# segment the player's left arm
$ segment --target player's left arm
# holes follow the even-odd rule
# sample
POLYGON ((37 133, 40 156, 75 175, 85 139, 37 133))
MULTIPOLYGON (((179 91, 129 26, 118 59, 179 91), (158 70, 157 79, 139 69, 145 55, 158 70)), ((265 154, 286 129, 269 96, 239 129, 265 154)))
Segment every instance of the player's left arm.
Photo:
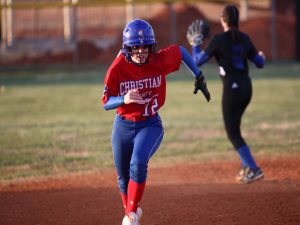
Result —
POLYGON ((263 68, 265 64, 265 56, 263 52, 261 51, 260 51, 253 57, 249 59, 255 64, 257 68, 263 68))
POLYGON ((181 59, 184 64, 189 70, 193 75, 196 79, 197 78, 201 75, 202 75, 202 73, 200 69, 198 67, 193 60, 191 56, 185 48, 181 46, 179 46, 182 57, 181 59))
POLYGON ((264 67, 266 58, 263 52, 261 51, 257 51, 257 50, 250 38, 251 37, 246 37, 248 38, 247 42, 248 41, 249 48, 248 53, 248 57, 252 63, 253 62, 256 66, 258 68, 262 68, 264 67))
POLYGON ((195 63, 192 58, 188 52, 184 47, 181 46, 179 47, 182 55, 182 61, 185 65, 188 68, 195 78, 196 79, 194 85, 194 94, 197 94, 198 90, 201 90, 207 101, 209 102, 211 98, 210 95, 209 90, 208 92, 207 86, 204 75, 203 76, 202 72, 195 63))

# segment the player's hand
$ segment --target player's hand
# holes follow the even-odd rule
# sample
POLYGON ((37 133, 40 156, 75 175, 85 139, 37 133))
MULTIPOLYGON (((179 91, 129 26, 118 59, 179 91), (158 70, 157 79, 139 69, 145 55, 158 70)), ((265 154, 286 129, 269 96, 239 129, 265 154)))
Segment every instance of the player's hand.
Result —
POLYGON ((208 91, 206 82, 204 76, 202 74, 197 78, 196 79, 194 85, 194 94, 197 94, 198 90, 202 90, 201 91, 205 97, 208 103, 210 101, 211 97, 209 91, 208 91))
POLYGON ((125 94, 124 99, 124 104, 136 103, 137 104, 145 104, 145 100, 143 99, 139 93, 138 89, 134 89, 130 90, 125 94))
POLYGON ((203 43, 203 39, 208 37, 210 29, 208 23, 202 20, 195 20, 189 25, 186 36, 189 44, 192 46, 197 46, 202 44, 203 43))

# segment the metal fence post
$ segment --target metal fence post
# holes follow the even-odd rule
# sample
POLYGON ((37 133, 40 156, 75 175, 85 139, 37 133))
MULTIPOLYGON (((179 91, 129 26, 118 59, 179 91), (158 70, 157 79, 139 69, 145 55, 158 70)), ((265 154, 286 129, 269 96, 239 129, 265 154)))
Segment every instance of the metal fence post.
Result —
POLYGON ((63 11, 64 29, 64 38, 65 42, 72 43, 73 43, 76 38, 76 31, 75 33, 76 27, 76 15, 75 10, 73 5, 77 3, 77 0, 63 0, 63 3, 66 5, 63 7, 63 11))
POLYGON ((1 31, 2 38, 1 36, 2 40, 1 45, 2 49, 7 49, 5 48, 13 46, 14 38, 13 14, 12 3, 13 0, 1 0, 1 6, 2 4, 1 11, 2 16, 1 19, 1 25, 2 33, 1 31))
POLYGON ((6 25, 7 27, 6 18, 6 0, 1 0, 1 48, 4 49, 7 47, 7 32, 6 25))
POLYGON ((242 20, 244 21, 248 19, 248 0, 240 0, 241 14, 241 20, 242 20))
POLYGON ((7 15, 7 46, 9 47, 13 46, 14 38, 14 30, 13 15, 13 11, 12 6, 13 0, 7 0, 7 6, 8 6, 6 10, 7 10, 6 17, 7 15))
POLYGON ((171 43, 177 43, 177 20, 176 13, 174 9, 174 3, 172 2, 167 2, 170 16, 170 22, 171 20, 170 27, 170 39, 171 43))
POLYGON ((135 18, 134 7, 134 0, 126 0, 126 24, 131 21, 135 18))
POLYGON ((271 31, 271 48, 272 60, 276 60, 277 58, 277 39, 276 18, 276 0, 272 0, 271 5, 272 14, 271 31))
POLYGON ((77 36, 77 9, 76 5, 78 2, 78 0, 62 0, 65 5, 63 8, 64 29, 64 38, 65 42, 66 42, 73 45, 74 47, 73 59, 73 63, 76 64, 78 63, 78 55, 77 36))
POLYGON ((295 7, 296 23, 296 58, 299 63, 300 61, 300 2, 299 0, 295 0, 296 7, 295 7))

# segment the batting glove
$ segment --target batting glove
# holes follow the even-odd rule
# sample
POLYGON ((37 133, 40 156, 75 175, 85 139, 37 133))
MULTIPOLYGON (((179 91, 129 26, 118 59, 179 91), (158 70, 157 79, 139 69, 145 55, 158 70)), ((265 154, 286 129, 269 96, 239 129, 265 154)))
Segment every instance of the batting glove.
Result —
POLYGON ((211 97, 209 92, 207 88, 207 84, 206 83, 205 78, 202 74, 202 73, 199 74, 201 75, 197 77, 194 84, 194 92, 192 93, 197 94, 198 90, 202 90, 201 91, 205 97, 208 103, 210 101, 211 97))

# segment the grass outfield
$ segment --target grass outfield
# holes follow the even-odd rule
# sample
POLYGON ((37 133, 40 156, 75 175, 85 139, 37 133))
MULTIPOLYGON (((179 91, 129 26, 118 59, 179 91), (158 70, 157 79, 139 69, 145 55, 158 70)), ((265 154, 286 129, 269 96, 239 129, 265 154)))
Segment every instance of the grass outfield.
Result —
MULTIPOLYGON (((74 70, 63 71, 56 69, 51 69, 47 71, 7 72, 0 72, 0 180, 31 176, 39 176, 100 169, 113 167, 110 137, 115 111, 104 111, 100 101, 103 89, 103 78, 107 67, 101 67, 96 69, 74 70)), ((213 65, 208 65, 203 68, 213 100, 208 104, 202 95, 192 95, 193 80, 191 75, 184 69, 167 77, 167 98, 165 106, 160 110, 166 132, 162 145, 151 161, 152 166, 184 161, 194 161, 221 159, 228 160, 235 160, 237 156, 232 150, 232 146, 228 141, 224 130, 221 112, 221 82, 217 75, 217 67, 213 65)), ((242 130, 245 138, 256 156, 269 156, 281 154, 300 154, 300 105, 299 101, 300 91, 300 64, 269 64, 263 71, 252 68, 253 88, 253 97, 244 117, 242 130)))

